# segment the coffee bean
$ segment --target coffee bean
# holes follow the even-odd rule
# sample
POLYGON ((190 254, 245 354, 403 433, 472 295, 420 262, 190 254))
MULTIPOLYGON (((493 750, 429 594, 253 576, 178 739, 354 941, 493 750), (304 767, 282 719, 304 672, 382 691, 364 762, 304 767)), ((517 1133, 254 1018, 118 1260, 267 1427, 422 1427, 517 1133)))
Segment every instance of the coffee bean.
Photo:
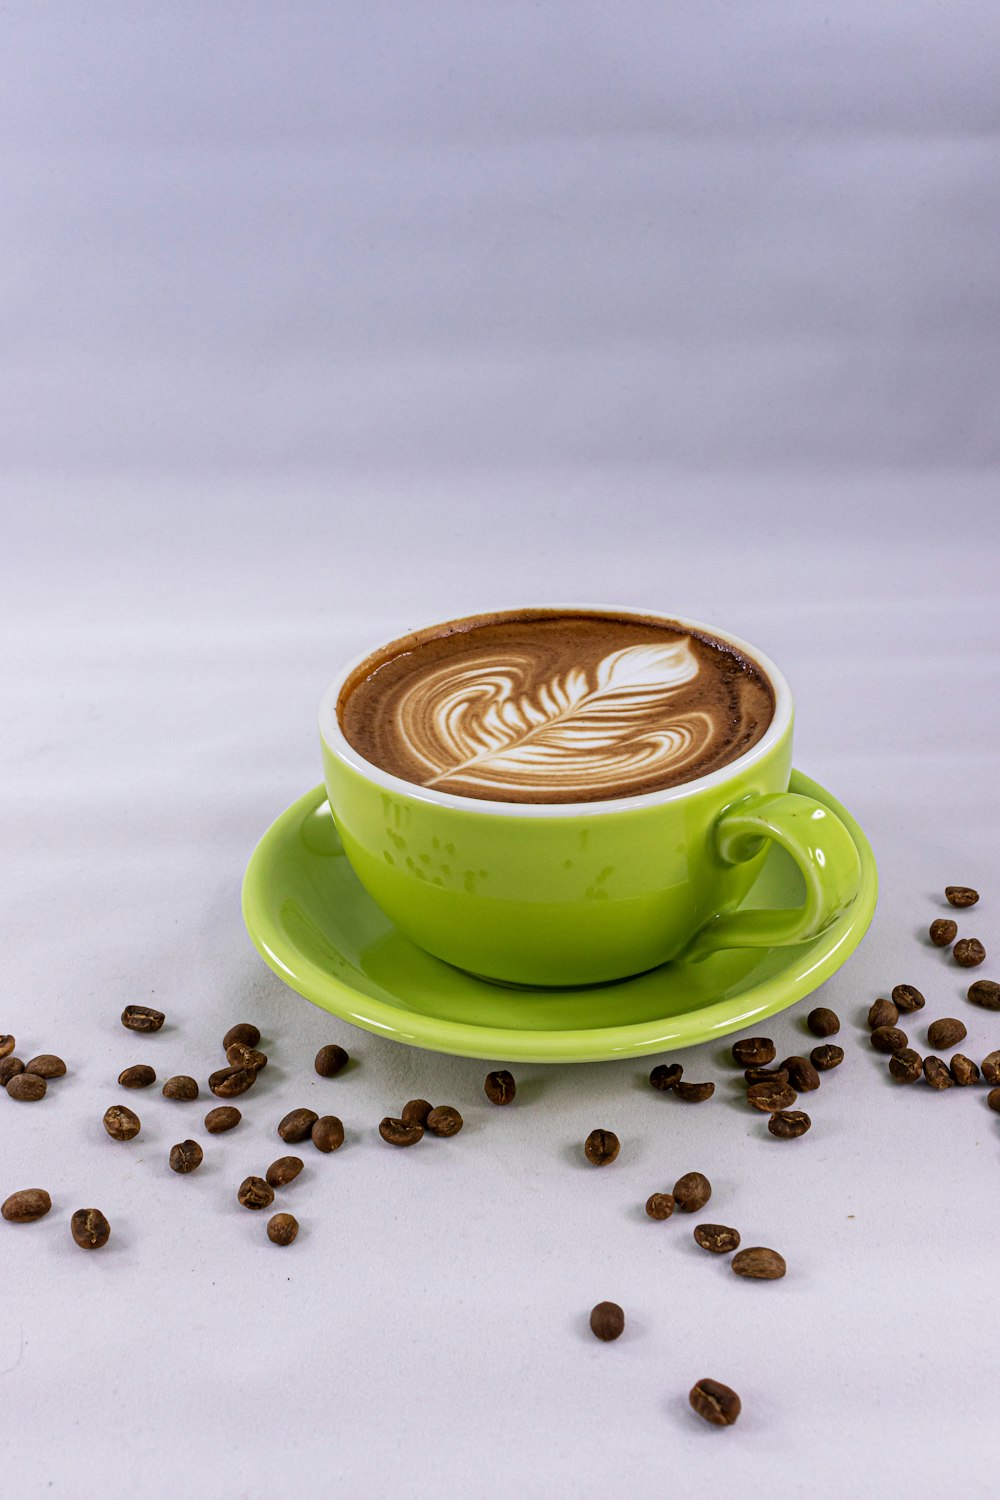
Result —
POLYGON ((742 1067, 767 1065, 773 1061, 776 1055, 776 1049, 772 1040, 764 1037, 753 1037, 738 1041, 732 1045, 732 1055, 736 1063, 742 1067))
POLYGON ((406 1124, 415 1124, 424 1125, 433 1107, 430 1102, 422 1099, 409 1100, 404 1106, 400 1118, 406 1124))
POLYGON ((1000 1087, 993 1087, 987 1096, 987 1103, 989 1108, 996 1112, 1000 1112, 1000 1087))
POLYGON ((241 1113, 237 1108, 229 1106, 221 1106, 214 1108, 207 1113, 204 1120, 205 1129, 212 1134, 223 1133, 236 1127, 242 1119, 241 1113))
POLYGON ((675 1207, 675 1200, 673 1194, 658 1192, 651 1195, 646 1202, 645 1209, 646 1214, 652 1219, 660 1221, 666 1220, 673 1214, 675 1207))
POLYGON ((199 1093, 199 1086, 194 1078, 184 1075, 179 1075, 169 1078, 164 1084, 162 1090, 163 1096, 169 1099, 188 1102, 197 1098, 199 1093))
POLYGON ((320 1048, 316 1055, 314 1062, 315 1071, 322 1077, 333 1077, 342 1070, 349 1060, 349 1056, 345 1049, 337 1044, 330 1044, 320 1048))
POLYGON ((25 1071, 32 1073, 47 1080, 64 1076, 67 1070, 66 1065, 59 1057, 49 1054, 43 1054, 32 1059, 25 1064, 25 1071))
POLYGON ((508 1070, 491 1071, 487 1076, 484 1085, 484 1090, 490 1102, 499 1106, 506 1105, 514 1099, 516 1092, 515 1080, 508 1070))
POLYGON ((234 1042, 226 1050, 226 1058, 230 1066, 241 1069, 250 1069, 256 1072, 261 1070, 267 1066, 268 1058, 264 1053, 249 1047, 245 1044, 240 1042, 234 1042))
POLYGON ((8 1057, 13 1051, 16 1044, 15 1036, 9 1034, 0 1034, 0 1060, 8 1057))
POLYGON ((163 1026, 165 1018, 164 1013, 152 1008, 140 1005, 130 1005, 125 1007, 121 1015, 121 1024, 128 1029, 137 1032, 149 1033, 158 1031, 163 1026))
POLYGON ((923 1059, 915 1050, 905 1048, 892 1055, 889 1065, 889 1072, 893 1080, 898 1083, 911 1083, 915 1081, 923 1074, 923 1059))
POLYGON ((797 1055, 786 1059, 780 1067, 788 1073, 789 1085, 798 1092, 804 1092, 813 1091, 820 1087, 820 1081, 817 1071, 810 1061, 804 1057, 797 1055))
POLYGON ((674 1089, 681 1079, 683 1071, 682 1064, 662 1064, 653 1068, 649 1076, 650 1084, 659 1091, 668 1091, 674 1089))
POLYGON ((0 1061, 0 1086, 6 1087, 10 1079, 19 1074, 24 1072, 24 1065, 21 1059, 9 1054, 0 1061))
POLYGON ((209 1078, 209 1088, 217 1097, 228 1098, 240 1096, 255 1084, 257 1077, 257 1070, 236 1068, 231 1065, 212 1073, 209 1078))
POLYGON ((169 1154, 169 1166, 175 1173, 186 1175, 198 1169, 203 1162, 203 1151, 199 1143, 190 1139, 171 1147, 169 1154))
POLYGON ((411 1146, 422 1139, 424 1132, 423 1125, 415 1121, 407 1122, 398 1118, 384 1117, 378 1128, 382 1139, 391 1145, 403 1147, 411 1146))
POLYGON ((674 1094, 684 1102, 695 1103, 702 1102, 710 1098, 714 1093, 715 1086, 714 1082, 707 1082, 696 1084, 681 1081, 674 1086, 674 1094))
POLYGON ((141 1127, 141 1123, 138 1116, 130 1109, 124 1106, 116 1105, 109 1108, 103 1116, 103 1125, 109 1136, 118 1141, 129 1141, 139 1134, 141 1127))
POLYGON ((788 1084, 788 1072, 781 1068, 756 1067, 745 1069, 744 1078, 747 1084, 788 1084))
POLYGON ((810 1061, 815 1068, 821 1071, 828 1071, 838 1066, 843 1062, 845 1054, 843 1048, 836 1044, 826 1044, 812 1049, 810 1056, 810 1061))
POLYGON ((973 1003, 990 1010, 1000 1010, 1000 984, 994 981, 984 979, 974 982, 967 992, 967 999, 973 1003))
POLYGON ((424 1125, 426 1131, 439 1138, 445 1138, 453 1136, 463 1128, 463 1119, 459 1111, 452 1106, 445 1105, 436 1107, 427 1115, 424 1125))
POLYGON ((330 1153, 340 1148, 344 1141, 345 1134, 343 1124, 339 1118, 331 1115, 322 1117, 315 1122, 311 1131, 311 1139, 314 1146, 323 1153, 330 1153))
POLYGON ((909 1013, 924 1008, 925 1000, 923 994, 913 986, 908 984, 898 984, 891 990, 891 997, 899 1011, 909 1013))
POLYGON ((584 1152, 587 1159, 592 1165, 601 1166, 611 1163, 617 1158, 620 1148, 619 1138, 613 1132, 602 1129, 595 1129, 588 1136, 584 1144, 584 1152))
POLYGON ((601 1302, 592 1309, 590 1316, 590 1327, 596 1337, 604 1342, 616 1340, 624 1330, 625 1322, 624 1312, 620 1306, 612 1302, 601 1302))
POLYGON ((936 1049, 947 1050, 957 1045, 967 1037, 967 1029, 961 1021, 953 1018, 943 1018, 932 1023, 928 1029, 928 1040, 931 1046, 936 1049))
POLYGON ((962 1054, 956 1053, 952 1058, 949 1066, 949 1070, 956 1085, 967 1086, 979 1082, 980 1071, 977 1065, 970 1059, 962 1054))
POLYGON ((313 1126, 319 1117, 316 1112, 304 1107, 292 1110, 283 1117, 277 1128, 277 1132, 280 1138, 288 1144, 298 1143, 309 1137, 313 1126))
POLYGON ((895 1026, 899 1018, 899 1011, 895 1004, 889 1000, 881 998, 875 1001, 868 1011, 867 1022, 870 1029, 874 1030, 895 1026))
POLYGON ((840 1022, 837 1014, 827 1007, 817 1007, 808 1014, 807 1025, 812 1034, 818 1037, 823 1038, 836 1034, 840 1028, 840 1022))
POLYGON ((238 1043, 254 1049, 259 1045, 261 1035, 259 1029, 251 1023, 238 1023, 229 1029, 224 1036, 222 1044, 224 1052, 233 1045, 238 1043))
POLYGON ((87 1249, 101 1248, 109 1241, 111 1229, 107 1219, 101 1211, 95 1208, 87 1208, 74 1211, 71 1220, 71 1232, 73 1240, 80 1248, 87 1249))
POLYGON ((271 1217, 267 1225, 267 1236, 272 1243, 281 1246, 287 1246, 293 1243, 299 1231, 298 1221, 291 1215, 287 1213, 278 1213, 271 1217))
POLYGON ((929 1056, 924 1059, 923 1071, 925 1080, 933 1089, 940 1090, 953 1086, 953 1080, 945 1063, 939 1058, 935 1056, 929 1056))
POLYGON ((769 1113, 790 1107, 796 1102, 797 1094, 788 1084, 766 1082, 750 1085, 747 1090, 747 1101, 753 1108, 769 1113))
POLYGON ((908 1047, 908 1037, 901 1029, 894 1027, 880 1027, 873 1031, 870 1038, 872 1047, 883 1053, 892 1053, 908 1047))
POLYGON ((957 935, 957 923, 951 919, 940 918, 931 923, 929 929, 929 935, 932 942, 935 946, 942 947, 950 946, 957 935))
POLYGON ((701 1248, 716 1254, 729 1253, 738 1249, 740 1242, 740 1234, 734 1229, 726 1226, 714 1224, 697 1225, 693 1233, 695 1241, 701 1248))
POLYGON ((709 1180, 701 1172, 690 1172, 683 1175, 674 1185, 673 1194, 677 1206, 684 1212, 697 1212, 710 1200, 712 1189, 709 1180))
POLYGON ((991 1084, 1000 1084, 1000 1051, 993 1051, 984 1058, 982 1065, 982 1074, 985 1081, 991 1084))
POLYGON ((274 1161, 268 1168, 266 1174, 266 1182, 273 1188, 283 1187, 294 1181, 304 1168, 303 1160, 295 1156, 285 1156, 274 1161))
POLYGON ((240 1204, 246 1208, 255 1211, 268 1207, 274 1201, 274 1190, 267 1181, 257 1176, 248 1176, 241 1184, 238 1190, 237 1197, 240 1204))
POLYGON ((45 1216, 52 1209, 50 1194, 45 1189, 23 1189, 15 1192, 8 1197, 0 1207, 0 1213, 5 1221, 16 1223, 24 1223, 33 1222, 45 1216))
POLYGON ((126 1088, 135 1089, 148 1087, 156 1081, 156 1071, 149 1065, 133 1065, 123 1070, 118 1079, 119 1085, 126 1088))
POLYGON ((735 1423, 741 1413, 741 1402, 737 1393, 724 1384, 708 1378, 704 1378, 696 1383, 689 1393, 689 1403, 695 1413, 711 1424, 718 1426, 729 1426, 735 1423))
POLYGON ((946 898, 953 907, 965 908, 975 905, 979 899, 979 894, 972 888, 961 886, 946 886, 945 891, 946 898))
POLYGON ((786 1274, 786 1264, 784 1259, 779 1253, 764 1247, 752 1247, 740 1251, 735 1255, 731 1264, 733 1272, 742 1277, 767 1280, 780 1279, 786 1274))
POLYGON ((36 1102, 42 1099, 45 1095, 47 1088, 46 1080, 27 1071, 23 1071, 16 1074, 8 1080, 6 1088, 8 1096, 21 1102, 36 1102))
POLYGON ((768 1131, 778 1139, 789 1139, 801 1137, 811 1128, 811 1119, 806 1112, 795 1110, 784 1110, 774 1112, 770 1117, 768 1123, 768 1131))
POLYGON ((978 966, 983 963, 986 957, 986 951, 982 943, 977 938, 964 938, 957 941, 952 950, 952 956, 959 965, 966 968, 978 966))

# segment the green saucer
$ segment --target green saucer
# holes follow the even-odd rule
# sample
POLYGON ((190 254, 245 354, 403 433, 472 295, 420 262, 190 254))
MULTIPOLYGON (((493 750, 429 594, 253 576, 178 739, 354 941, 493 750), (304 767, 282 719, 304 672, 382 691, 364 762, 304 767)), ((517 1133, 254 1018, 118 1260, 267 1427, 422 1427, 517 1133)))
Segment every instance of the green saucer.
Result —
MULTIPOLYGON (((795 1003, 829 978, 858 946, 871 921, 877 898, 877 872, 870 845, 852 816, 819 785, 794 771, 789 789, 816 798, 842 818, 855 842, 862 862, 862 883, 854 906, 821 937, 795 947, 720 952, 698 964, 672 963, 619 983, 563 990, 503 988, 473 977, 425 953, 402 936, 359 884, 342 850, 323 785, 302 796, 271 825, 254 850, 243 880, 243 918, 256 948, 279 977, 312 1002, 368 1031, 425 1049, 494 1061, 576 1062, 648 1055, 685 1047, 747 1027, 795 1003)), ((785 852, 775 843, 744 905, 786 907, 802 900, 801 875, 785 852)))

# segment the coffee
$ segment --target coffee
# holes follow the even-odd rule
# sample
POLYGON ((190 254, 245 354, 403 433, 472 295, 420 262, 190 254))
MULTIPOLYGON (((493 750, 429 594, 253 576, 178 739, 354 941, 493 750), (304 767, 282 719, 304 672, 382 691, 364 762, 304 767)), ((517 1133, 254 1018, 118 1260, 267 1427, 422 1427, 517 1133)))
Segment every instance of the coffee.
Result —
POLYGON ((653 792, 698 778, 735 760, 763 736, 774 715, 774 693, 761 667, 726 642, 651 618, 542 610, 468 618, 402 638, 362 664, 345 684, 337 710, 345 739, 369 762, 413 784, 476 799, 536 803, 587 802, 653 792))

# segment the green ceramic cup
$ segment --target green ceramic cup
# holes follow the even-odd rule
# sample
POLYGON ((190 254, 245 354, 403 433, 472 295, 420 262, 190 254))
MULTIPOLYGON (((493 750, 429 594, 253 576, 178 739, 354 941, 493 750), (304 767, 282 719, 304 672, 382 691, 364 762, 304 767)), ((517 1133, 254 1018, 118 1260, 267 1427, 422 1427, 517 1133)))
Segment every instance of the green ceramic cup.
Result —
POLYGON ((773 686, 776 712, 766 732, 743 756, 707 776, 657 792, 596 802, 549 804, 486 801, 424 788, 393 776, 362 757, 343 736, 336 711, 342 690, 359 666, 392 650, 388 643, 351 661, 322 697, 319 720, 326 789, 345 852, 362 885, 404 935, 437 957, 483 978, 511 985, 576 986, 627 977, 674 959, 698 960, 721 948, 789 946, 818 936, 853 903, 861 880, 859 858, 851 836, 835 814, 811 798, 787 791, 792 765, 793 704, 785 676, 758 649, 715 627, 647 611, 576 605, 544 608, 659 619, 727 641, 758 664, 773 686), (757 876, 770 840, 783 846, 803 876, 803 905, 784 911, 737 910, 757 876))

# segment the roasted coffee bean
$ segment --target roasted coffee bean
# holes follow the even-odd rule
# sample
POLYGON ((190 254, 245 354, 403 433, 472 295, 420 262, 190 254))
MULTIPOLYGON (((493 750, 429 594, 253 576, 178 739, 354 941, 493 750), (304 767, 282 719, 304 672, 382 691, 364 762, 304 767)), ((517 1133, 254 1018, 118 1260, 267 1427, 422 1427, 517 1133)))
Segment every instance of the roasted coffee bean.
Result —
POLYGON ((316 1055, 314 1062, 315 1071, 322 1077, 332 1077, 339 1073, 349 1061, 349 1056, 346 1050, 338 1044, 331 1044, 321 1047, 316 1055))
POLYGON ((206 1115, 204 1121, 205 1129, 212 1134, 224 1133, 236 1127, 240 1122, 242 1118, 241 1112, 236 1108, 231 1106, 222 1106, 211 1109, 206 1115))
POLYGON ((786 1274, 786 1264, 784 1259, 779 1253, 764 1247, 752 1247, 740 1251, 735 1255, 731 1264, 733 1272, 742 1277, 768 1280, 779 1279, 786 1274))
POLYGON ((230 1066, 237 1068, 259 1071, 266 1067, 268 1062, 267 1056, 262 1052, 249 1047, 245 1043, 237 1042, 231 1044, 226 1050, 226 1058, 230 1066))
POLYGON ((727 1386, 709 1378, 704 1378, 696 1383, 689 1393, 689 1403, 695 1413, 711 1424, 718 1426, 729 1426, 735 1423, 741 1413, 741 1402, 737 1393, 727 1386))
POLYGON ((217 1097, 228 1098, 240 1096, 255 1084, 257 1077, 257 1070, 236 1068, 231 1065, 212 1073, 209 1078, 209 1088, 217 1097))
POLYGON ((47 1088, 47 1084, 45 1079, 27 1071, 22 1071, 9 1079, 6 1087, 8 1096, 21 1102, 37 1102, 45 1096, 47 1088))
POLYGON ((695 1084, 681 1081, 676 1084, 673 1091, 678 1098, 685 1102, 693 1103, 704 1102, 714 1094, 715 1086, 714 1082, 707 1082, 695 1084))
POLYGON ((650 1084, 659 1091, 668 1091, 674 1089, 682 1078, 683 1068, 681 1064, 661 1064, 653 1068, 649 1076, 650 1084))
POLYGON ((27 1062, 24 1070, 49 1080, 64 1076, 67 1070, 64 1061, 58 1057, 50 1054, 44 1054, 36 1057, 27 1062))
POLYGON ((811 1128, 811 1119, 806 1112, 795 1110, 784 1110, 773 1113, 770 1117, 768 1123, 768 1131, 778 1139, 789 1139, 801 1137, 811 1128))
POLYGON ((491 1103, 499 1106, 506 1105, 514 1099, 516 1092, 515 1080, 508 1070, 491 1071, 485 1079, 484 1092, 491 1103))
POLYGON ((763 1084, 771 1084, 775 1085, 788 1083, 788 1075, 786 1070, 779 1068, 756 1067, 745 1069, 744 1078, 748 1085, 763 1084))
POLYGON ((230 1046, 238 1043, 251 1048, 257 1048, 259 1044, 261 1035, 259 1029, 251 1023, 237 1023, 226 1032, 222 1042, 223 1050, 227 1051, 230 1046))
POLYGON ((980 1071, 977 1065, 965 1055, 956 1053, 952 1058, 949 1066, 949 1070, 956 1085, 965 1086, 977 1083, 980 1077, 980 1071))
POLYGON ((15 1036, 9 1034, 0 1034, 0 1060, 8 1057, 13 1051, 16 1044, 15 1036))
POLYGON ((385 1117, 380 1123, 378 1130, 383 1140, 394 1146, 406 1147, 416 1143, 422 1139, 424 1132, 423 1125, 415 1121, 407 1122, 399 1118, 385 1117))
POLYGON ((270 1206, 274 1199, 274 1190, 267 1181, 257 1176, 248 1176, 240 1185, 237 1195, 239 1203, 246 1208, 256 1211, 270 1206))
POLYGON ((867 1022, 871 1030, 894 1027, 899 1018, 899 1010, 893 1002, 884 998, 880 998, 875 1001, 868 1011, 867 1022))
POLYGON ((285 1156, 274 1161, 268 1168, 266 1174, 266 1182, 273 1188, 278 1188, 286 1186, 297 1178, 304 1168, 303 1160, 295 1156, 285 1156))
POLYGON ((107 1219, 101 1211, 95 1208, 87 1208, 74 1211, 71 1220, 71 1233, 73 1239, 79 1248, 88 1249, 101 1248, 109 1241, 111 1229, 107 1219))
POLYGON ((782 1062, 781 1068, 788 1073, 789 1086, 799 1092, 815 1091, 820 1085, 820 1080, 816 1069, 807 1058, 797 1055, 789 1058, 782 1062))
POLYGON ((957 941, 952 950, 952 956, 959 965, 966 968, 975 967, 983 963, 986 957, 986 951, 983 944, 977 938, 964 938, 957 941))
POLYGON ((591 1164, 599 1166, 611 1163, 617 1158, 620 1148, 619 1138, 613 1132, 602 1129, 596 1129, 588 1135, 584 1145, 584 1152, 587 1159, 591 1164))
POLYGON ((990 1010, 1000 1010, 1000 984, 991 980, 980 980, 973 983, 967 992, 967 999, 973 1003, 990 1010))
POLYGON ((957 935, 957 923, 951 919, 940 918, 931 923, 929 929, 929 935, 932 942, 935 946, 942 947, 950 946, 957 935))
POLYGON ((130 1005, 125 1007, 121 1015, 121 1024, 128 1029, 137 1032, 149 1033, 159 1031, 164 1023, 165 1017, 164 1013, 152 1008, 140 1005, 130 1005))
POLYGON ((1000 1112, 1000 1087, 993 1087, 987 1096, 987 1103, 989 1108, 996 1112, 1000 1112))
POLYGON ((293 1144, 303 1141, 309 1136, 318 1116, 316 1112, 304 1107, 292 1110, 283 1117, 277 1128, 277 1132, 280 1138, 288 1144, 293 1144))
POLYGON ((830 1009, 826 1007, 817 1007, 808 1014, 807 1025, 812 1034, 820 1038, 825 1038, 837 1033, 840 1028, 839 1017, 830 1009))
POLYGON ((738 1041, 732 1045, 732 1055, 736 1063, 741 1067, 764 1066, 772 1062, 776 1055, 776 1049, 772 1040, 764 1037, 753 1037, 738 1041))
POLYGON ((993 1051, 984 1058, 982 1065, 982 1076, 987 1083, 994 1084, 1000 1084, 1000 1051, 993 1051))
POLYGON ((312 1144, 320 1151, 327 1154, 336 1151, 343 1144, 345 1135, 343 1124, 339 1118, 331 1115, 321 1117, 312 1125, 311 1136, 312 1144))
POLYGON ((15 1192, 8 1197, 0 1207, 0 1213, 5 1221, 16 1223, 26 1223, 35 1221, 45 1216, 52 1209, 50 1194, 45 1189, 23 1189, 15 1192))
POLYGON ((915 1050, 905 1048, 892 1055, 889 1065, 889 1072, 893 1080, 898 1083, 911 1083, 915 1081, 923 1074, 923 1059, 915 1050))
POLYGON ((132 1089, 145 1088, 153 1084, 156 1080, 156 1071, 149 1065, 133 1065, 123 1070, 118 1079, 119 1086, 132 1089))
POLYGON ((129 1141, 139 1134, 141 1127, 141 1123, 138 1116, 130 1109, 124 1106, 116 1105, 110 1107, 103 1116, 103 1124, 106 1131, 111 1138, 121 1141, 129 1141))
POLYGON ((932 1023, 928 1029, 928 1041, 932 1047, 936 1049, 947 1050, 957 1045, 967 1037, 967 1029, 961 1021, 953 1018, 942 1018, 932 1023))
POLYGON ((883 1053, 892 1053, 906 1048, 909 1040, 907 1034, 897 1027, 880 1027, 873 1031, 870 1038, 872 1047, 883 1053))
POLYGON ((272 1243, 281 1246, 287 1246, 293 1243, 299 1231, 298 1221, 291 1215, 287 1213, 278 1213, 271 1217, 267 1225, 267 1236, 272 1243))
POLYGON ((891 997, 900 1012, 910 1013, 924 1007, 925 999, 921 992, 911 985, 907 984, 898 984, 891 990, 891 997))
POLYGON ((604 1342, 616 1340, 624 1330, 625 1322, 624 1312, 620 1306, 612 1302, 601 1302, 592 1309, 590 1316, 590 1327, 596 1337, 604 1342))
POLYGON ((400 1117, 405 1124, 414 1124, 424 1125, 433 1107, 430 1102, 422 1099, 415 1099, 407 1102, 404 1106, 400 1117))
POLYGON ((464 1122, 462 1117, 458 1110, 452 1106, 444 1105, 433 1108, 424 1121, 425 1130, 436 1137, 443 1138, 454 1136, 462 1129, 464 1122))
POLYGON ((838 1066, 843 1062, 845 1054, 843 1048, 836 1044, 826 1044, 812 1049, 810 1056, 810 1060, 815 1069, 822 1071, 828 1071, 838 1066))
POLYGON ((690 1172, 683 1175, 674 1185, 673 1194, 676 1204, 683 1212, 697 1212, 710 1200, 712 1189, 709 1180, 701 1172, 690 1172))
POLYGON ((204 1152, 202 1148, 198 1142, 190 1139, 171 1147, 169 1154, 169 1166, 175 1173, 186 1175, 196 1170, 202 1164, 204 1152))
POLYGON ((965 908, 975 905, 979 899, 979 894, 972 888, 961 886, 946 886, 945 891, 946 898, 953 907, 965 908))
POLYGON ((179 1075, 170 1078, 163 1084, 162 1093, 164 1097, 174 1100, 190 1102, 197 1098, 199 1093, 199 1086, 195 1079, 186 1075, 179 1075))
POLYGON ((675 1200, 673 1195, 669 1193, 657 1192, 650 1196, 645 1205, 645 1212, 652 1219, 660 1221, 666 1220, 673 1214, 675 1207, 675 1200))
POLYGON ((747 1090, 747 1102, 754 1108, 768 1113, 788 1108, 796 1102, 797 1094, 788 1084, 766 1082, 750 1085, 747 1090))
POLYGON ((939 1058, 935 1056, 929 1056, 924 1059, 923 1069, 925 1081, 934 1089, 939 1090, 953 1086, 953 1080, 945 1063, 939 1058))
POLYGON ((22 1060, 13 1055, 9 1055, 0 1060, 0 1086, 5 1087, 11 1078, 25 1071, 22 1060))
POLYGON ((730 1253, 738 1249, 740 1242, 740 1234, 734 1229, 726 1226, 714 1224, 700 1224, 693 1230, 695 1242, 702 1248, 716 1254, 730 1253))

